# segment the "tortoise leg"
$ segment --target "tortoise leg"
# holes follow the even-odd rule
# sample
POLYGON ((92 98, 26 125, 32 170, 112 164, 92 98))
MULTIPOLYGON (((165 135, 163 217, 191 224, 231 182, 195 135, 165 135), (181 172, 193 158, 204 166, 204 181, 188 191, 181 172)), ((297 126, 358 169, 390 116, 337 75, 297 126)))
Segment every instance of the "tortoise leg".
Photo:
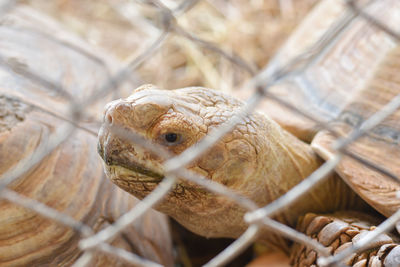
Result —
MULTIPOLYGON (((301 218, 299 221, 297 229, 311 237, 330 249, 333 255, 350 246, 362 236, 375 228, 372 222, 375 220, 364 214, 356 212, 351 212, 328 215, 318 215, 310 213, 301 218)), ((386 234, 383 234, 370 243, 367 249, 360 253, 351 255, 344 263, 349 266, 355 266, 359 267, 364 266, 400 266, 400 246, 396 239, 386 234)), ((318 253, 300 244, 294 244, 291 250, 290 257, 292 266, 317 266, 318 253)))

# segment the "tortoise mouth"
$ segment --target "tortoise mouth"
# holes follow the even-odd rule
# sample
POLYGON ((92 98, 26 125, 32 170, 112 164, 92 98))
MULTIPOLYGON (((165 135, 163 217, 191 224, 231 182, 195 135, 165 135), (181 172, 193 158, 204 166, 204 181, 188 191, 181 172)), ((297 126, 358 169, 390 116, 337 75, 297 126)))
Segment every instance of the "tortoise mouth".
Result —
POLYGON ((138 175, 132 175, 138 178, 137 182, 160 183, 163 180, 165 176, 148 168, 144 167, 144 166, 132 161, 128 162, 124 160, 118 159, 112 159, 104 160, 104 158, 103 157, 104 162, 107 167, 121 167, 127 170, 133 174, 140 174, 138 175), (146 178, 148 177, 149 179, 146 178))
POLYGON ((149 169, 135 162, 127 162, 123 160, 118 160, 112 159, 114 160, 104 160, 105 164, 109 167, 121 167, 133 173, 139 174, 141 175, 135 175, 136 177, 140 177, 137 182, 147 182, 158 183, 162 181, 165 176, 159 173, 149 169), (147 177, 151 179, 147 179, 144 177, 147 177))
MULTIPOLYGON (((153 184, 157 185, 161 182, 164 177, 163 175, 160 179, 160 177, 156 177, 149 175, 146 171, 146 173, 139 171, 132 170, 132 168, 127 168, 127 167, 115 164, 109 165, 105 164, 106 166, 109 170, 113 170, 111 175, 110 178, 115 182, 119 180, 125 181, 126 182, 130 184, 133 183, 142 184, 153 184)), ((145 190, 138 190, 141 191, 152 191, 147 189, 145 190)), ((129 189, 132 190, 132 188, 129 189)))
POLYGON ((102 144, 99 141, 98 146, 98 152, 107 168, 118 167, 125 169, 133 174, 140 174, 138 175, 133 175, 141 178, 136 182, 149 182, 158 183, 162 181, 165 176, 158 172, 144 166, 138 163, 132 159, 122 158, 117 155, 120 153, 112 153, 110 154, 105 152, 102 144), (147 180, 145 177, 152 178, 147 180))

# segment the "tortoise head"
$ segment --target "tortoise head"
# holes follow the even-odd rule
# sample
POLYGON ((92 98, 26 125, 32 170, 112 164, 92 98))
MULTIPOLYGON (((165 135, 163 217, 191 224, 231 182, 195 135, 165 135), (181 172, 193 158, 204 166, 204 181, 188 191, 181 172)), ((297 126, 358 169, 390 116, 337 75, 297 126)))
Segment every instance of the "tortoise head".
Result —
MULTIPOLYGON (((142 147, 113 132, 112 127, 119 127, 139 135, 169 151, 173 155, 177 155, 203 138, 211 130, 227 120, 242 103, 226 95, 203 88, 188 88, 171 91, 161 90, 149 85, 138 88, 129 98, 111 102, 105 107, 104 124, 99 133, 98 152, 103 159, 107 176, 122 189, 141 199, 150 193, 164 177, 163 164, 165 160, 158 154, 142 147)), ((188 169, 209 179, 225 185, 246 196, 253 198, 258 202, 266 197, 256 197, 259 181, 251 182, 260 167, 258 154, 262 144, 257 135, 256 119, 250 117, 188 166, 188 169)), ((245 211, 233 202, 221 196, 216 195, 193 183, 179 179, 173 189, 157 207, 161 211, 170 215, 193 231, 206 236, 214 236, 235 237, 242 232, 245 227, 242 217, 245 211)), ((265 190, 259 190, 263 196, 265 190)))
MULTIPOLYGON (((113 131, 111 127, 118 127, 141 136, 153 143, 163 147, 173 155, 178 155, 191 146, 195 145, 214 128, 220 125, 232 116, 243 103, 223 93, 203 88, 187 88, 168 91, 158 89, 150 85, 139 87, 129 98, 111 102, 107 105, 104 116, 104 124, 99 134, 99 153, 103 159, 107 176, 122 189, 141 199, 148 195, 164 177, 163 164, 166 160, 156 153, 130 141, 113 131)), ((211 180, 222 184, 261 205, 265 205, 291 188, 318 166, 308 146, 280 129, 279 125, 256 113, 245 117, 234 129, 192 162, 186 168, 211 180), (288 139, 296 143, 293 147, 287 149, 281 139, 288 139), (292 163, 297 156, 298 162, 292 163)), ((156 208, 174 218, 193 232, 210 237, 238 237, 247 227, 243 219, 244 209, 233 201, 210 192, 199 186, 180 177, 172 190, 156 208)))

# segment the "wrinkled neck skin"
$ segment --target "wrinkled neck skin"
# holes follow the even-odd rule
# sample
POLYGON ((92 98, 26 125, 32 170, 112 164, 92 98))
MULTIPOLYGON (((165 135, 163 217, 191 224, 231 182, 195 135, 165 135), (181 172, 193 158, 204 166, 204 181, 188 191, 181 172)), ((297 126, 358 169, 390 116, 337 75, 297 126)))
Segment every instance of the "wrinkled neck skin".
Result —
MULTIPOLYGON (((257 150, 255 162, 257 163, 253 172, 246 172, 247 176, 243 173, 235 179, 246 180, 246 183, 231 188, 250 198, 260 206, 264 206, 283 195, 321 166, 323 162, 312 149, 310 145, 305 143, 293 136, 263 114, 256 114, 251 118, 255 121, 257 131, 252 140, 252 144, 257 150)), ((273 218, 281 222, 294 228, 300 216, 310 212, 317 213, 330 213, 335 211, 352 209, 359 210, 365 210, 367 206, 349 187, 338 175, 332 174, 320 183, 312 190, 300 198, 273 218)), ((260 235, 260 240, 264 241, 272 246, 288 251, 288 242, 284 238, 267 231, 260 235)), ((243 229, 248 226, 241 223, 243 229)), ((238 233, 244 230, 240 229, 238 233)))
MULTIPOLYGON (((240 194, 251 199, 262 207, 281 196, 319 167, 322 163, 309 146, 285 131, 276 123, 261 114, 255 113, 250 115, 231 132, 225 136, 209 150, 187 166, 188 169, 202 175, 208 179, 221 183, 240 194)), ((105 121, 141 135, 153 142, 163 145, 173 154, 178 154, 199 141, 213 129, 229 118, 243 103, 222 93, 202 88, 186 88, 167 92, 148 85, 139 89, 127 99, 114 101, 107 106, 105 113, 105 121), (165 143, 165 133, 177 133, 179 140, 175 143, 165 143)), ((225 237, 238 238, 249 226, 242 220, 246 210, 234 202, 224 197, 209 192, 196 184, 180 179, 173 189, 155 208, 171 216, 188 229, 204 237, 225 237)), ((157 155, 125 140, 112 133, 105 122, 99 134, 99 152, 104 160, 107 176, 118 186, 141 199, 148 195, 157 185, 163 176, 162 159, 157 155)), ((330 177, 273 218, 279 221, 293 227, 300 216, 308 212, 331 212, 347 208, 359 209, 360 201, 339 177, 330 177)), ((260 239, 286 250, 284 239, 267 232, 260 235, 260 239)))

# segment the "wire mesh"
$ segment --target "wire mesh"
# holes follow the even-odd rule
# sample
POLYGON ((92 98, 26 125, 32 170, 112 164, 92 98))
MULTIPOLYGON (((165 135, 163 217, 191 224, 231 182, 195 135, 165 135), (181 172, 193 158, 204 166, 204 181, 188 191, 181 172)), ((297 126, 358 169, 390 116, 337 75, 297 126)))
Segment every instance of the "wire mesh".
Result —
MULTIPOLYGON (((217 194, 226 196, 248 210, 244 218, 249 225, 248 230, 219 255, 209 262, 206 266, 220 266, 228 263, 238 255, 256 239, 261 230, 265 227, 295 241, 300 242, 322 254, 320 265, 336 264, 356 251, 362 250, 365 245, 380 234, 393 228, 399 219, 399 212, 395 213, 368 235, 353 246, 333 256, 326 251, 325 247, 309 237, 289 227, 271 219, 272 216, 307 192, 333 171, 344 155, 349 156, 373 169, 381 172, 395 180, 400 180, 396 175, 367 159, 361 158, 346 150, 348 146, 366 134, 400 107, 400 94, 379 111, 366 120, 359 128, 355 129, 345 138, 339 139, 335 146, 335 156, 329 160, 302 182, 285 194, 265 207, 260 207, 255 203, 220 184, 208 180, 184 167, 195 160, 235 127, 243 117, 251 113, 263 99, 268 98, 275 100, 334 134, 339 136, 326 121, 307 112, 274 94, 272 87, 283 83, 307 72, 308 68, 315 63, 335 41, 338 36, 347 30, 351 20, 366 20, 372 28, 383 31, 397 42, 400 38, 399 29, 394 28, 367 11, 368 7, 377 1, 345 1, 346 16, 323 33, 313 45, 286 60, 275 60, 262 70, 257 70, 240 57, 225 51, 220 47, 199 37, 177 24, 177 17, 183 15, 202 1, 188 0, 172 9, 166 6, 162 1, 149 0, 138 3, 148 5, 157 12, 160 24, 151 26, 160 28, 153 41, 138 55, 106 80, 95 92, 82 100, 78 100, 56 81, 52 81, 40 74, 27 71, 17 73, 44 87, 55 91, 57 95, 69 101, 69 117, 62 118, 65 122, 45 145, 38 147, 31 156, 0 176, 0 197, 14 203, 32 210, 45 217, 49 218, 74 229, 82 234, 79 246, 83 255, 76 261, 74 266, 87 266, 92 258, 92 251, 96 250, 118 257, 123 261, 140 266, 160 266, 155 263, 127 251, 108 245, 109 241, 162 199, 173 187, 178 177, 196 183, 217 194), (114 127, 113 132, 131 142, 136 143, 158 154, 165 159, 164 166, 166 177, 153 191, 131 210, 109 226, 96 233, 88 226, 37 201, 18 194, 6 187, 37 164, 70 136, 77 127, 96 135, 93 130, 81 126, 79 122, 85 118, 88 107, 129 80, 134 70, 155 54, 164 44, 170 35, 178 35, 200 47, 218 54, 252 76, 246 87, 255 88, 254 94, 247 100, 245 106, 219 127, 213 130, 195 146, 190 147, 179 155, 173 156, 164 149, 146 140, 142 137, 114 127)), ((0 14, 4 15, 18 5, 13 1, 1 1, 0 14)), ((393 1, 381 1, 383 10, 394 8, 399 14, 400 8, 393 1)), ((285 11, 286 16, 294 11, 290 1, 280 1, 285 11)), ((0 67, 16 70, 16 66, 0 57, 0 67)), ((86 57, 97 59, 96 55, 78 50, 86 57)), ((52 108, 48 107, 47 112, 51 113, 52 108)), ((99 65, 103 64, 101 60, 97 60, 99 65)), ((53 40, 63 41, 50 36, 53 40)), ((120 11, 122 7, 114 7, 120 11)))

